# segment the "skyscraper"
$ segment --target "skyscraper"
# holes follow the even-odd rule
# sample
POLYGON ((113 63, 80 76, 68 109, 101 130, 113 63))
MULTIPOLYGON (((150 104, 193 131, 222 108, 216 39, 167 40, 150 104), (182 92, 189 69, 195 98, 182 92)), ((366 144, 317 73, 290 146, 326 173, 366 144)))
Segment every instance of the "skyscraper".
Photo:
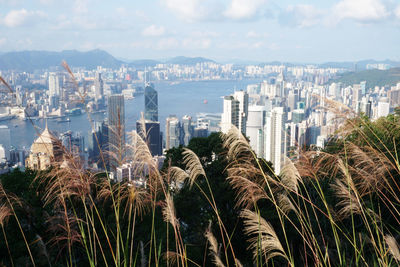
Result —
POLYGON ((248 94, 243 91, 236 91, 233 96, 225 96, 223 102, 223 113, 221 119, 221 130, 224 134, 228 132, 232 125, 236 126, 243 134, 246 134, 246 125, 248 110, 248 94))
POLYGON ((142 121, 137 121, 136 126, 136 131, 147 144, 152 155, 152 156, 161 155, 162 153, 162 135, 160 131, 160 123, 158 122, 151 121, 145 120, 144 122, 142 121), (144 125, 144 130, 143 128, 144 125))
POLYGON ((156 90, 154 89, 154 85, 150 84, 147 84, 145 88, 145 112, 144 116, 145 120, 154 121, 158 121, 158 94, 156 90))
POLYGON ((60 83, 58 75, 55 73, 50 73, 48 78, 48 82, 49 96, 59 96, 60 94, 60 83))
POLYGON ((264 128, 265 134, 264 146, 265 159, 272 162, 274 168, 277 175, 279 174, 284 162, 284 157, 286 153, 286 144, 285 139, 286 137, 284 125, 285 125, 286 118, 283 107, 274 107, 271 112, 268 112, 266 118, 266 123, 264 128))
POLYGON ((180 123, 178 119, 175 115, 170 115, 166 120, 166 149, 170 149, 174 147, 178 147, 181 143, 181 127, 180 123))
POLYGON ((95 90, 95 99, 96 103, 100 104, 103 102, 104 92, 104 84, 100 73, 97 72, 95 78, 94 82, 95 90))
POLYGON ((246 132, 249 138, 251 147, 255 152, 258 157, 263 157, 264 153, 264 129, 266 112, 266 108, 263 106, 250 106, 248 112, 248 116, 246 132))
POLYGON ((183 145, 187 146, 188 145, 191 138, 192 138, 193 134, 192 118, 190 116, 186 115, 182 118, 182 124, 181 124, 183 135, 183 145))
POLYGON ((108 122, 109 128, 108 137, 109 145, 108 149, 110 153, 110 164, 111 170, 115 170, 115 169, 121 162, 125 155, 125 110, 124 99, 123 95, 111 95, 108 99, 108 122))

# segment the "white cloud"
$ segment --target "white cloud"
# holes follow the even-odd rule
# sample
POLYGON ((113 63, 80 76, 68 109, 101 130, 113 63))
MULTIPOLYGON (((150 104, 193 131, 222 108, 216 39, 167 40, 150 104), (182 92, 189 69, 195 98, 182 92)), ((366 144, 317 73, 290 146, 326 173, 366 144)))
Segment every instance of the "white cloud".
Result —
POLYGON ((2 21, 3 24, 8 27, 15 27, 27 25, 32 25, 34 24, 45 17, 44 13, 40 11, 29 11, 25 9, 22 9, 18 10, 13 10, 8 13, 4 18, 2 21))
POLYGON ((210 48, 212 42, 209 38, 199 39, 185 38, 182 42, 182 44, 184 48, 195 49, 206 49, 210 48))
POLYGON ((145 36, 161 36, 165 34, 165 28, 162 26, 151 25, 142 30, 142 35, 145 36))
POLYGON ((262 6, 266 3, 266 0, 232 0, 230 4, 226 10, 225 9, 224 15, 228 18, 230 18, 236 20, 250 19, 255 17, 259 12, 260 11, 262 6))
POLYGON ((88 12, 89 8, 89 4, 90 0, 75 0, 73 4, 73 9, 74 13, 81 14, 89 13, 88 12))
POLYGON ((5 38, 0 38, 0 46, 4 45, 7 41, 7 39, 5 38))
POLYGON ((400 5, 398 5, 394 12, 395 16, 399 19, 400 19, 400 5))
POLYGON ((164 50, 176 48, 180 45, 179 44, 178 40, 172 37, 168 37, 170 38, 162 38, 157 44, 155 48, 159 50, 164 50))
POLYGON ((333 21, 338 22, 343 19, 353 19, 360 22, 367 22, 378 21, 387 17, 389 13, 387 9, 383 3, 379 0, 342 0, 333 7, 333 21))
POLYGON ((307 5, 303 4, 304 5, 289 5, 279 16, 279 22, 284 25, 292 26, 296 26, 301 28, 305 27, 309 27, 318 24, 321 20, 321 19, 325 12, 311 5, 307 5))
POLYGON ((194 21, 203 19, 206 14, 203 5, 201 5, 202 1, 200 0, 162 0, 163 4, 175 14, 180 18, 187 21, 194 21))

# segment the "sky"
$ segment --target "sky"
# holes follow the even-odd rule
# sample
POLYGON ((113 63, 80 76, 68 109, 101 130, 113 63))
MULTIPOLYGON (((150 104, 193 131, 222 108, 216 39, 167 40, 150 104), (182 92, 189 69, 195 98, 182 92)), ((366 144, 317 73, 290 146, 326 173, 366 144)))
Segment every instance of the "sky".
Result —
POLYGON ((140 59, 165 59, 177 56, 203 56, 222 62, 234 60, 303 62, 318 63, 330 61, 353 61, 365 59, 390 60, 400 60, 400 0, 307 0, 297 1, 281 0, 277 1, 267 0, 117 0, 109 1, 81 0, 0 0, 0 52, 28 50, 44 50, 57 51, 74 49, 84 51, 95 49, 102 49, 121 59, 131 60, 140 59))

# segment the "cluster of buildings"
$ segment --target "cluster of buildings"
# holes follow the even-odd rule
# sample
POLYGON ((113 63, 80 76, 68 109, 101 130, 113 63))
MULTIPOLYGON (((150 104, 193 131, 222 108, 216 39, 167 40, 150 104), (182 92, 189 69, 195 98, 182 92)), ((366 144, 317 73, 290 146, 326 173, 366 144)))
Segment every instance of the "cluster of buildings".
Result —
MULTIPOLYGON (((68 116, 78 115, 84 111, 106 113, 107 117, 103 121, 93 122, 93 127, 87 137, 70 131, 56 135, 47 126, 28 150, 12 148, 9 125, 0 125, 0 173, 9 166, 26 167, 42 170, 48 168, 52 161, 64 160, 63 154, 68 153, 80 158, 85 168, 98 169, 107 169, 117 180, 128 179, 134 180, 138 175, 136 171, 138 163, 128 160, 132 141, 126 132, 125 121, 125 100, 133 97, 138 94, 144 94, 145 109, 142 118, 136 122, 136 132, 146 141, 153 159, 159 167, 163 164, 165 150, 182 145, 187 146, 192 137, 206 137, 212 132, 228 132, 233 124, 250 140, 250 144, 258 157, 271 161, 277 173, 281 170, 286 157, 295 155, 301 147, 310 146, 323 148, 328 138, 334 133, 338 126, 335 113, 326 109, 328 100, 333 100, 358 113, 373 119, 388 115, 396 107, 400 106, 400 83, 394 86, 370 87, 365 81, 348 86, 341 83, 327 83, 328 80, 343 70, 336 68, 318 68, 314 66, 254 65, 238 66, 208 62, 192 65, 160 64, 144 70, 126 67, 115 70, 99 67, 95 70, 73 69, 74 80, 66 73, 53 70, 44 72, 24 73, 5 72, 5 77, 14 90, 13 94, 0 86, 0 122, 11 118, 30 119, 40 118, 64 120, 68 116), (222 114, 198 113, 196 120, 187 115, 179 118, 175 115, 170 115, 166 120, 165 129, 161 129, 158 111, 158 93, 153 84, 146 81, 150 79, 154 80, 237 79, 263 77, 262 82, 250 85, 222 98, 222 114), (145 81, 145 87, 138 86, 138 81, 145 81)), ((143 167, 142 176, 147 172, 143 167)), ((383 66, 370 66, 379 69, 383 66)))
MULTIPOLYGON (((223 112, 221 120, 221 131, 227 133, 234 124, 249 140, 252 148, 257 156, 272 162, 276 173, 279 174, 286 158, 295 155, 301 148, 313 146, 317 148, 323 148, 328 138, 334 134, 339 125, 338 114, 328 107, 328 102, 335 101, 345 106, 355 114, 363 114, 373 120, 383 116, 387 116, 395 107, 400 106, 400 83, 391 87, 380 87, 368 88, 366 82, 345 86, 340 83, 332 83, 328 85, 319 85, 314 82, 306 82, 302 80, 298 80, 293 76, 286 80, 282 70, 277 76, 261 83, 247 86, 246 90, 236 91, 231 95, 223 97, 223 112)), ((337 111, 341 110, 338 105, 337 111)))

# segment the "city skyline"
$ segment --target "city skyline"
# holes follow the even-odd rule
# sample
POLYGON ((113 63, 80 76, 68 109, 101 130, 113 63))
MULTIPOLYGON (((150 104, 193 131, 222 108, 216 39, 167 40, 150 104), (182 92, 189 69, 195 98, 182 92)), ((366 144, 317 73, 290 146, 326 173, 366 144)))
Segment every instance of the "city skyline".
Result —
POLYGON ((47 50, 58 51, 72 49, 82 50, 103 49, 119 58, 132 60, 145 58, 158 59, 168 58, 179 55, 209 57, 218 61, 225 61, 237 58, 245 60, 270 61, 275 60, 297 62, 352 61, 373 58, 377 60, 391 59, 400 60, 396 44, 400 41, 400 4, 392 0, 373 0, 307 1, 300 3, 292 1, 277 2, 260 0, 242 1, 243 0, 196 1, 167 0, 129 3, 124 1, 98 4, 91 0, 73 1, 38 0, 27 3, 18 0, 8 1, 3 0, 0 12, 0 28, 3 34, 0 38, 0 52, 20 50, 47 50))

